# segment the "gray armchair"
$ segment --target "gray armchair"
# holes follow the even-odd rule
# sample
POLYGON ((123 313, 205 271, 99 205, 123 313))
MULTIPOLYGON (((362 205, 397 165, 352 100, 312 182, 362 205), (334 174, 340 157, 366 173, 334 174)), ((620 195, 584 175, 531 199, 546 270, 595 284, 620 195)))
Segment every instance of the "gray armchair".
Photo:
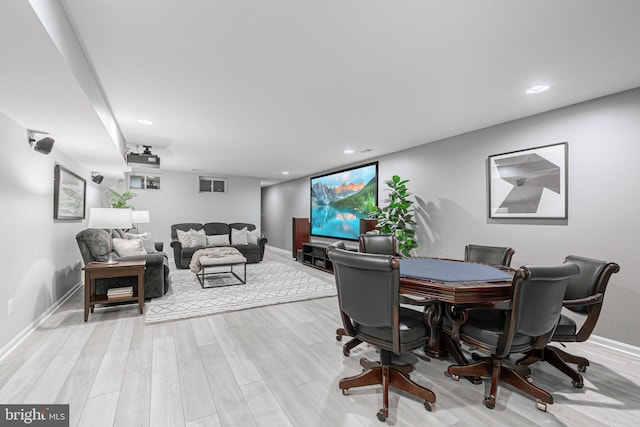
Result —
MULTIPOLYGON (((162 251, 163 247, 162 242, 156 242, 155 247, 159 252, 143 255, 120 257, 115 252, 111 253, 114 259, 125 260, 137 260, 142 259, 146 260, 145 279, 145 298, 161 297, 167 292, 169 284, 169 267, 167 255, 162 251)), ((106 262, 109 256, 110 240, 109 231, 100 229, 84 229, 76 235, 76 240, 85 265, 94 262, 106 262)), ((125 277, 110 279, 98 279, 96 283, 96 293, 101 294, 106 293, 106 289, 111 287, 132 286, 137 289, 137 280, 133 277, 125 277)), ((124 233, 114 230, 118 237, 124 237, 124 233)))

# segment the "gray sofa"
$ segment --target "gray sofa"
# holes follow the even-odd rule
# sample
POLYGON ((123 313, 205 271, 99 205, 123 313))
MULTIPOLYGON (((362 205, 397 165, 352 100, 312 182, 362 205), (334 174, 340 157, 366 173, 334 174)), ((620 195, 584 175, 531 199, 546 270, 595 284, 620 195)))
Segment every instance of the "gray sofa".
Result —
MULTIPOLYGON (((231 242, 231 229, 241 230, 246 227, 248 231, 252 231, 256 229, 255 224, 243 223, 231 223, 211 222, 206 224, 198 223, 182 223, 171 225, 171 236, 172 240, 170 244, 174 251, 175 262, 177 268, 185 269, 188 268, 193 254, 199 249, 212 246, 183 247, 178 238, 177 230, 188 232, 191 229, 198 231, 203 229, 207 236, 218 235, 228 235, 231 242)), ((247 260, 247 263, 257 263, 263 260, 264 250, 267 240, 262 234, 257 240, 257 244, 237 245, 230 245, 240 251, 247 260)))
MULTIPOLYGON (((116 252, 112 251, 112 258, 122 260, 137 260, 146 259, 145 280, 145 298, 161 297, 167 292, 169 284, 169 265, 167 255, 162 251, 163 247, 162 242, 154 242, 157 252, 144 255, 135 255, 123 257, 119 257, 116 252)), ((85 264, 93 262, 104 262, 108 260, 110 243, 108 231, 101 229, 84 229, 76 235, 76 240, 85 264)), ((111 287, 130 286, 137 288, 137 281, 135 277, 125 277, 109 279, 97 279, 96 284, 96 294, 106 294, 106 289, 111 287)), ((125 233, 121 230, 113 230, 115 237, 126 238, 125 233)))

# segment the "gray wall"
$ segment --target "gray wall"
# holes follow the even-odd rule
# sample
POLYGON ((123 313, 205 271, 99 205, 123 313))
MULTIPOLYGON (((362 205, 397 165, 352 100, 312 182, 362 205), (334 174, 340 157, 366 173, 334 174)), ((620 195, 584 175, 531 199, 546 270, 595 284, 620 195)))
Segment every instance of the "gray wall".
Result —
MULTIPOLYGON (((228 176, 228 193, 200 193, 198 185, 198 173, 186 173, 161 171, 151 173, 161 175, 161 190, 131 190, 136 193, 136 197, 130 200, 130 204, 138 210, 149 210, 151 223, 139 225, 139 232, 151 232, 155 241, 164 241, 166 253, 172 256, 172 251, 169 245, 170 239, 170 226, 175 223, 192 222, 200 223, 211 222, 241 222, 254 223, 259 229, 261 208, 260 197, 260 180, 256 178, 232 176, 228 176)), ((120 192, 126 191, 126 182, 123 181, 112 187, 120 192)))
MULTIPOLYGON (((597 335, 640 347, 640 337, 636 332, 640 324, 635 315, 640 293, 633 271, 636 260, 636 247, 640 237, 640 190, 640 169, 637 165, 640 157, 640 88, 562 109, 472 132, 379 158, 380 188, 379 198, 384 200, 384 181, 396 174, 411 180, 409 187, 418 201, 420 247, 415 255, 462 258, 465 244, 509 245, 517 250, 511 265, 560 263, 568 253, 616 261, 621 265, 621 272, 613 276, 596 331, 597 335), (565 221, 491 221, 487 217, 486 163, 489 155, 564 141, 569 143, 569 219, 565 221)), ((263 188, 263 230, 271 245, 291 250, 291 218, 309 216, 309 177, 263 188)))
MULTIPOLYGON (((0 138, 3 154, 0 158, 0 204, 2 211, 0 226, 3 235, 0 256, 2 276, 0 285, 0 356, 35 322, 57 301, 81 282, 82 261, 75 239, 76 233, 86 227, 86 221, 53 221, 53 188, 54 166, 56 162, 87 180, 87 208, 99 204, 99 189, 90 181, 90 172, 62 153, 55 145, 50 155, 38 154, 27 144, 27 130, 0 112, 0 138), (14 311, 8 315, 8 299, 13 299, 14 311)), ((82 321, 82 312, 70 313, 78 323, 82 321)))

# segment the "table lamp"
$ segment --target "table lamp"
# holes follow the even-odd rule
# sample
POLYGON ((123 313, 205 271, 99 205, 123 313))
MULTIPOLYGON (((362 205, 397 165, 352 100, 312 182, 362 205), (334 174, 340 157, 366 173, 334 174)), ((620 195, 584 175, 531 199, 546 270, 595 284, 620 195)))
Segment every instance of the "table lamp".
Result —
POLYGON ((132 209, 112 208, 90 208, 88 228, 109 229, 109 257, 106 264, 116 264, 118 260, 114 260, 112 256, 112 232, 114 228, 128 229, 132 227, 132 209))
POLYGON ((138 226, 138 224, 150 223, 150 220, 149 211, 141 211, 136 210, 132 211, 132 223, 136 225, 136 233, 139 233, 138 226))

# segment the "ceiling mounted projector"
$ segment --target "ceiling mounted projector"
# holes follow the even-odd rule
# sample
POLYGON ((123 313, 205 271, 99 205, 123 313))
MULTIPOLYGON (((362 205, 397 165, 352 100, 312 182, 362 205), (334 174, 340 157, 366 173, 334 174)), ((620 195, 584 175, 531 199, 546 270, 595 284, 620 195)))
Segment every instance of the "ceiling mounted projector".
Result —
POLYGON ((132 167, 137 166, 143 167, 158 168, 160 167, 160 158, 156 155, 152 154, 150 150, 152 146, 144 146, 145 150, 141 153, 135 153, 131 152, 127 153, 126 158, 127 164, 132 167))

